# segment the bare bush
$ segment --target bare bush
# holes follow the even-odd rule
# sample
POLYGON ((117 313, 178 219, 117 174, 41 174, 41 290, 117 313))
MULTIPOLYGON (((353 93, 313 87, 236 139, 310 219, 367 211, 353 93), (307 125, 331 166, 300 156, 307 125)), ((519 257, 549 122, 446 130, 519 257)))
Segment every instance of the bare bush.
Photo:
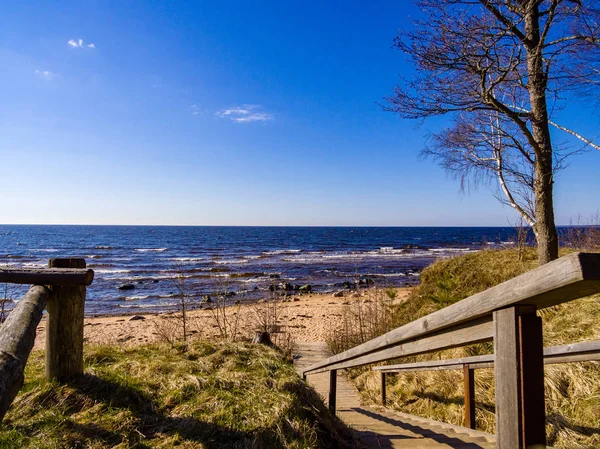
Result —
POLYGON ((600 213, 597 212, 588 219, 586 224, 580 215, 576 222, 570 221, 570 224, 562 234, 562 245, 579 251, 590 250, 596 250, 600 249, 600 213))
POLYGON ((226 292, 221 291, 214 295, 214 298, 211 298, 211 304, 209 308, 208 307, 210 320, 216 328, 221 339, 228 341, 234 341, 240 338, 241 321, 240 306, 241 301, 237 300, 233 302, 229 299, 231 295, 226 292))
POLYGON ((294 341, 290 333, 287 329, 287 323, 283 322, 286 308, 283 304, 289 300, 287 294, 282 297, 277 297, 274 293, 269 299, 265 299, 253 304, 252 328, 256 333, 267 334, 271 343, 276 347, 287 357, 291 357, 294 347, 294 341))
POLYGON ((342 310, 341 327, 330 334, 327 340, 328 347, 335 355, 385 333, 394 328, 394 321, 393 304, 398 293, 393 289, 383 289, 374 287, 361 296, 358 292, 351 295, 350 299, 342 310))

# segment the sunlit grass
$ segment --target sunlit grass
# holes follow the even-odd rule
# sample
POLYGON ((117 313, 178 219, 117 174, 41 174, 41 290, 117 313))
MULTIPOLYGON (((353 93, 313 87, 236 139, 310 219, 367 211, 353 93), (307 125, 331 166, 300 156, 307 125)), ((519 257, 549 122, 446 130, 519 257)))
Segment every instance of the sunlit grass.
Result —
POLYGON ((214 448, 307 448, 352 447, 349 431, 327 411, 314 391, 305 385, 288 362, 275 350, 259 345, 244 343, 219 343, 196 342, 183 352, 164 345, 154 345, 127 349, 110 347, 87 347, 85 351, 86 376, 68 385, 48 384, 43 377, 43 353, 32 353, 26 372, 26 382, 0 429, 0 448, 147 448, 151 447, 214 448))

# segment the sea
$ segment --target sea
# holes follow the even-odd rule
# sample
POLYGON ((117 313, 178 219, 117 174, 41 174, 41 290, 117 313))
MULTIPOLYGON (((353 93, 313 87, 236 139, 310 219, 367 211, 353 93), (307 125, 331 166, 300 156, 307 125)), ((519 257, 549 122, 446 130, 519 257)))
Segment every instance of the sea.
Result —
MULTIPOLYGON (((514 228, 506 227, 282 227, 160 226, 74 226, 52 225, 0 225, 0 269, 19 267, 36 268, 46 267, 50 258, 83 257, 95 273, 94 282, 87 289, 86 316, 161 312, 177 310, 181 293, 191 307, 202 307, 207 295, 227 295, 230 301, 254 301, 285 292, 284 287, 291 289, 287 294, 294 294, 299 286, 310 285, 312 291, 318 293, 334 292, 355 285, 375 285, 385 288, 417 284, 422 270, 436 260, 487 248, 510 246, 517 236, 514 228), (119 289, 128 284, 129 290, 119 289)), ((5 304, 8 309, 21 297, 27 286, 0 285, 0 298, 6 298, 5 304)))

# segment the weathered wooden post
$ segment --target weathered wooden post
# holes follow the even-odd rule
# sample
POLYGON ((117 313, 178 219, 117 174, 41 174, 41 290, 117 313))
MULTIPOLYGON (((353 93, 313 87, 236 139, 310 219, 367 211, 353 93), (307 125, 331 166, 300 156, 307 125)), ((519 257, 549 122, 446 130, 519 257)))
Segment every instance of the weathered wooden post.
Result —
POLYGON ((386 373, 383 371, 381 371, 381 401, 383 406, 385 406, 387 402, 386 380, 386 373))
POLYGON ((337 370, 329 370, 329 407, 330 411, 334 414, 336 413, 336 406, 337 384, 337 370))
POLYGON ((49 296, 48 288, 41 286, 32 286, 11 312, 6 320, 2 325, 2 330, 0 334, 0 423, 24 382, 24 376, 23 372, 30 353, 34 345, 37 327, 40 321, 49 296))
POLYGON ((464 364, 463 367, 464 389, 464 426, 471 429, 476 429, 476 417, 475 394, 474 371, 468 364, 464 364))
MULTIPOLYGON (((82 285, 72 286, 56 285, 51 287, 51 293, 47 306, 46 345, 46 353, 45 370, 47 379, 55 379, 59 381, 64 381, 83 374, 83 345, 84 311, 86 292, 86 287, 82 285)), ((73 258, 69 259, 49 259, 49 268, 86 268, 86 261, 81 258, 73 258)))
POLYGON ((497 447, 501 449, 529 449, 546 447, 545 422, 543 349, 541 317, 536 316, 535 306, 515 306, 494 312, 494 329, 497 447))

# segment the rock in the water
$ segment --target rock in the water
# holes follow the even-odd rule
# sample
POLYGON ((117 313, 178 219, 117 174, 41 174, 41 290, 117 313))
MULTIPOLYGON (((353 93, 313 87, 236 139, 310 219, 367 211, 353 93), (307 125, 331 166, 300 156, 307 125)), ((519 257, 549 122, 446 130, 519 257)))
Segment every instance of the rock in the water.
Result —
POLYGON ((211 299, 210 295, 204 295, 201 297, 201 301, 207 303, 211 303, 212 301, 212 297, 211 299))
POLYGON ((135 289, 135 285, 131 283, 126 283, 121 285, 117 288, 120 290, 131 290, 135 289))
POLYGON ((344 291, 337 291, 332 294, 333 297, 343 297, 344 295, 344 291))
POLYGON ((232 291, 227 291, 229 292, 226 292, 224 296, 227 298, 231 297, 236 296, 236 292, 232 291))
POLYGON ((143 316, 139 315, 135 315, 131 317, 130 316, 129 321, 131 321, 145 320, 147 319, 143 316))
POLYGON ((271 274, 268 276, 272 279, 279 279, 280 277, 280 275, 278 274, 271 274))
POLYGON ((306 284, 299 287, 299 291, 303 293, 308 293, 312 292, 312 288, 311 285, 306 284))

